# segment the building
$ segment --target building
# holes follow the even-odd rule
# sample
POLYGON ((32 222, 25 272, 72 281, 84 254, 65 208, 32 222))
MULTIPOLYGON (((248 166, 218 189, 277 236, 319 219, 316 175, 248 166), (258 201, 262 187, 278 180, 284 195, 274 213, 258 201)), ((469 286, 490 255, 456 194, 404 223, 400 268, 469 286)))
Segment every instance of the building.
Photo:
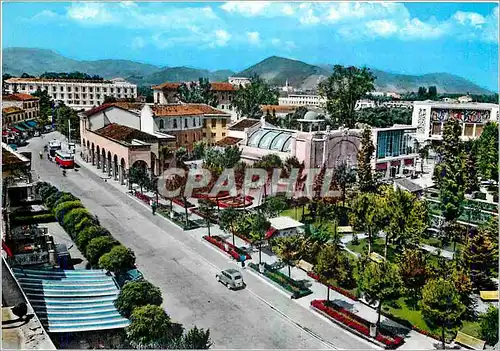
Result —
POLYGON ((24 120, 29 120, 38 118, 40 115, 40 111, 39 98, 28 94, 18 93, 2 96, 2 108, 11 107, 16 107, 23 110, 25 113, 24 120))
POLYGON ((377 106, 375 102, 375 101, 368 99, 361 99, 357 101, 355 106, 355 110, 359 110, 369 108, 373 108, 377 106))
POLYGON ((286 117, 289 113, 293 113, 297 110, 297 106, 277 105, 261 105, 261 109, 265 116, 266 115, 271 115, 275 117, 281 118, 286 117))
MULTIPOLYGON (((232 102, 239 86, 228 82, 211 82, 211 88, 217 100, 217 104, 216 108, 225 112, 231 115, 232 119, 236 119, 237 117, 236 112, 232 106, 232 102)), ((179 103, 178 89, 182 83, 178 82, 165 82, 165 83, 152 87, 153 91, 154 103, 163 105, 168 104, 179 103)), ((189 82, 188 82, 185 84, 194 84, 189 82)))
POLYGON ((270 224, 270 228, 267 232, 265 237, 266 239, 283 237, 296 235, 304 231, 304 224, 291 218, 287 216, 282 216, 269 219, 270 224))
POLYGON ((111 96, 117 98, 137 98, 137 86, 120 78, 109 80, 89 80, 67 79, 24 78, 11 78, 6 81, 7 85, 7 91, 10 93, 18 92, 24 94, 30 94, 35 92, 39 89, 46 90, 51 98, 56 101, 61 101, 68 106, 78 110, 88 110, 103 103, 105 96, 111 96))
POLYGON ((227 136, 227 127, 230 123, 232 117, 229 113, 219 110, 205 104, 170 104, 160 105, 157 104, 153 105, 145 105, 141 112, 141 130, 151 133, 158 131, 175 136, 177 141, 177 147, 184 147, 191 151, 195 142, 203 141, 209 144, 214 144, 227 136))
POLYGON ((21 108, 13 106, 12 107, 8 107, 2 108, 2 123, 4 127, 13 123, 22 122, 25 120, 25 115, 26 115, 25 111, 21 108))
POLYGON ((82 149, 82 156, 85 160, 103 171, 103 174, 124 184, 128 176, 128 170, 134 166, 145 167, 153 175, 159 175, 174 162, 173 153, 176 147, 175 137, 158 131, 148 133, 141 130, 141 112, 144 105, 136 103, 111 103, 103 105, 80 114, 80 133, 82 149))
POLYGON ((228 77, 228 82, 234 86, 246 86, 250 84, 251 82, 250 78, 242 77, 228 77))
POLYGON ((481 135, 484 125, 490 121, 498 121, 499 117, 499 105, 486 103, 449 103, 430 101, 415 101, 412 116, 412 124, 416 129, 416 139, 420 142, 435 140, 442 140, 442 135, 444 124, 449 118, 458 118, 462 128, 462 140, 476 139, 481 135))
POLYGON ((318 95, 289 94, 287 97, 278 97, 278 105, 304 106, 309 106, 322 107, 326 104, 326 100, 318 95))
POLYGON ((459 103, 469 103, 473 101, 472 97, 468 95, 464 95, 466 96, 461 96, 457 99, 459 103))

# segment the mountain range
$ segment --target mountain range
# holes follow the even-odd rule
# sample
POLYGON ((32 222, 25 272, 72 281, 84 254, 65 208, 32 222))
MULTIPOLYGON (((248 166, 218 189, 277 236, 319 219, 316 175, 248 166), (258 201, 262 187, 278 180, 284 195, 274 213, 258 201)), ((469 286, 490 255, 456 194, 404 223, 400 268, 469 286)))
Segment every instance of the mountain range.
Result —
MULTIPOLYGON (((207 78, 211 81, 225 81, 230 76, 238 76, 249 77, 253 74, 257 74, 273 85, 283 86, 287 80, 289 85, 303 89, 314 89, 320 81, 326 78, 331 74, 333 65, 329 64, 319 65, 312 65, 304 62, 276 56, 272 56, 240 72, 234 72, 230 70, 222 70, 212 71, 188 67, 161 67, 145 63, 127 60, 116 60, 112 59, 87 61, 70 59, 47 49, 25 48, 4 48, 3 53, 3 73, 19 76, 23 73, 38 76, 46 72, 72 72, 77 71, 93 75, 99 75, 106 79, 121 77, 140 86, 149 86, 168 81, 193 81, 201 77, 207 78)), ((420 86, 436 86, 439 93, 457 93, 490 94, 490 91, 465 78, 447 73, 432 73, 420 75, 408 75, 393 73, 371 68, 376 78, 375 85, 377 91, 398 92, 417 91, 420 86)))

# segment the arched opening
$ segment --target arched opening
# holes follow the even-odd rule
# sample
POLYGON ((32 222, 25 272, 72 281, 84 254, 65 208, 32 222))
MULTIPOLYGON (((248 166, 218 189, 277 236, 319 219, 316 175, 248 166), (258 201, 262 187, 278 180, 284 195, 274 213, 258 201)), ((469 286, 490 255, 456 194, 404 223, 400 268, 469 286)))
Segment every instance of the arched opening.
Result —
POLYGON ((111 176, 112 172, 112 167, 111 163, 112 164, 111 154, 108 150, 107 157, 107 170, 108 176, 111 176))
POLYGON ((101 166, 101 159, 100 148, 98 145, 96 148, 97 162, 96 160, 97 164, 97 165, 98 170, 101 166))
POLYGON ((120 163, 119 177, 120 183, 121 185, 125 184, 126 174, 127 170, 125 161, 122 157, 120 163))
POLYGON ((103 173, 106 172, 106 151, 103 147, 102 152, 102 169, 103 173))
POLYGON ((118 180, 119 175, 118 162, 118 158, 116 154, 115 154, 113 158, 113 178, 114 180, 118 180))
POLYGON ((91 148, 91 159, 92 165, 95 165, 95 149, 94 144, 92 141, 91 148))

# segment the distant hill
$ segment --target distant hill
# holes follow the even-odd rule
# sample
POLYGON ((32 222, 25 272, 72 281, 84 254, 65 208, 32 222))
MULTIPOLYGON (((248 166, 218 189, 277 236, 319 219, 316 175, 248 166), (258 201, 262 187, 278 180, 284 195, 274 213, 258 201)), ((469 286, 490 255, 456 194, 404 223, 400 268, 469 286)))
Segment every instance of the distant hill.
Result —
MULTIPOLYGON (((230 76, 244 76, 249 77, 253 74, 257 74, 273 85, 283 86, 287 79, 291 86, 306 89, 314 89, 320 81, 331 75, 333 65, 329 64, 321 65, 312 65, 304 62, 276 56, 272 56, 238 73, 229 70, 207 71, 209 70, 187 67, 166 67, 162 68, 154 65, 125 60, 108 60, 80 61, 67 58, 51 50, 31 48, 4 48, 3 53, 3 74, 7 73, 17 76, 26 73, 37 76, 45 72, 71 72, 78 71, 92 75, 99 75, 106 79, 120 77, 142 86, 149 86, 162 83, 166 81, 192 81, 202 77, 207 78, 211 81, 225 81, 230 76)), ((376 78, 376 87, 378 91, 391 91, 396 92, 417 91, 419 86, 428 86, 435 85, 440 93, 455 93, 490 94, 491 92, 462 77, 446 73, 433 73, 421 75, 406 75, 371 69, 376 78)))

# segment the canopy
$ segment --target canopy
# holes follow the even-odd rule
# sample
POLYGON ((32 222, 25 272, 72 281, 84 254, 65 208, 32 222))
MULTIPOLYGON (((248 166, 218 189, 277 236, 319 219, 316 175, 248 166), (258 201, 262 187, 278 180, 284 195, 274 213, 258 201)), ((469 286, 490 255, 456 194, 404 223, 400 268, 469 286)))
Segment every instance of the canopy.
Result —
POLYGON ((20 124, 16 124, 15 126, 15 130, 16 129, 19 131, 24 131, 22 132, 26 131, 25 128, 23 128, 20 124))
POLYGON ((17 133, 20 133, 20 130, 14 127, 10 127, 10 130, 17 133))
POLYGON ((22 127, 28 129, 32 129, 33 127, 25 122, 20 122, 22 123, 19 123, 22 127))
POLYGON ((25 122, 25 123, 32 127, 36 127, 38 124, 36 121, 32 120, 28 121, 25 122))

